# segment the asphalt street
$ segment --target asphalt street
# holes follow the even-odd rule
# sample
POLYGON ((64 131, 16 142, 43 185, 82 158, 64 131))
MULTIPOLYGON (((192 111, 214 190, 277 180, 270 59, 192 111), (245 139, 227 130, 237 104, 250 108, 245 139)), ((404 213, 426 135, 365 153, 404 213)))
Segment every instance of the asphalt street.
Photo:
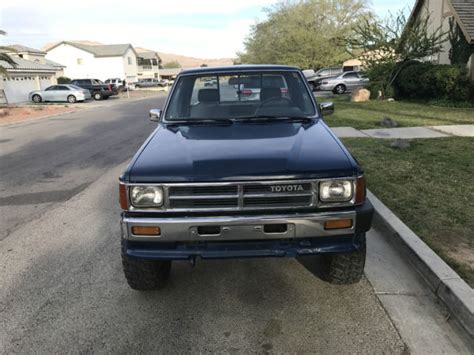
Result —
POLYGON ((164 97, 154 97, 8 127, 0 127, 1 209, 3 238, 0 243, 0 353, 162 353, 217 352, 326 353, 424 353, 470 353, 469 345, 445 319, 445 315, 417 275, 376 230, 369 234, 369 257, 366 277, 356 286, 332 286, 314 277, 315 270, 310 260, 272 259, 201 261, 193 269, 188 262, 174 263, 169 284, 164 290, 153 292, 138 292, 129 288, 123 276, 120 258, 119 211, 117 192, 117 178, 127 162, 156 125, 147 121, 148 109, 163 106, 164 97))

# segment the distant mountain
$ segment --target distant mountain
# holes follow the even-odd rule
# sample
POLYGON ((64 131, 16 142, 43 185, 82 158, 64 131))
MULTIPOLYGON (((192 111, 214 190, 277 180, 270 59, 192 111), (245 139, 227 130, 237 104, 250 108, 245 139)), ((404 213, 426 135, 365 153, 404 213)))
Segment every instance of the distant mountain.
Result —
POLYGON ((162 60, 162 65, 171 62, 175 61, 179 63, 182 68, 198 67, 203 64, 207 64, 209 66, 219 66, 232 65, 234 58, 216 58, 210 59, 191 57, 175 54, 160 52, 158 53, 162 60))

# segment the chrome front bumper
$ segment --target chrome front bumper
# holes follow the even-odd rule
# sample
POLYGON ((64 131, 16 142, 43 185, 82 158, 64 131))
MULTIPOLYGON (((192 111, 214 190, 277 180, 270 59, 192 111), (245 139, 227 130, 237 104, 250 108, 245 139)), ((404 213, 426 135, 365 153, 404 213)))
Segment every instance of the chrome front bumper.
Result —
POLYGON ((130 241, 159 241, 174 242, 197 241, 222 241, 282 239, 322 237, 354 234, 356 223, 356 211, 340 211, 336 212, 313 213, 281 215, 233 216, 199 217, 156 217, 150 218, 122 215, 121 225, 123 238, 130 241), (161 236, 138 236, 133 234, 131 229, 135 226, 158 226, 161 230, 161 236), (352 219, 352 227, 343 229, 327 230, 323 227, 325 222, 339 219, 352 219), (282 232, 268 232, 265 226, 276 225, 286 225, 286 230, 282 232), (219 233, 207 234, 201 232, 209 226, 219 227, 219 233))

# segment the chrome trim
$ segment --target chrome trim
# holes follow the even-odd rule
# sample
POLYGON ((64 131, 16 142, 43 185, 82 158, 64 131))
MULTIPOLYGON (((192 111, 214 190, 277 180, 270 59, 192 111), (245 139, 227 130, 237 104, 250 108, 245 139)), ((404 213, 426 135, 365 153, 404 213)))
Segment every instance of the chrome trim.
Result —
POLYGON ((136 212, 204 212, 247 211, 270 210, 294 210, 308 208, 318 208, 347 207, 354 206, 356 194, 356 187, 357 176, 332 178, 316 179, 286 180, 250 181, 220 182, 207 182, 159 183, 126 183, 128 200, 129 211, 136 212), (351 201, 341 202, 323 202, 319 200, 319 186, 320 182, 335 180, 351 180, 353 183, 353 195, 351 201), (161 207, 139 208, 132 206, 130 198, 130 186, 163 186, 164 203, 161 207), (267 197, 306 197, 312 196, 310 205, 284 206, 254 206, 244 207, 244 198, 267 197), (244 194, 244 185, 259 185, 266 186, 271 185, 294 184, 307 184, 311 184, 312 191, 305 193, 284 193, 244 194), (185 200, 190 199, 208 198, 213 199, 224 198, 237 199, 237 207, 223 207, 187 208, 170 208, 170 200, 185 200), (172 187, 205 187, 208 186, 238 186, 238 195, 207 195, 203 194, 189 195, 177 195, 170 197, 169 190, 172 187))
POLYGON ((343 211, 339 212, 328 212, 304 214, 296 214, 244 216, 189 217, 159 217, 147 218, 122 216, 122 234, 125 239, 137 241, 207 241, 243 240, 276 239, 311 238, 352 234, 355 232, 356 216, 356 211, 343 211), (132 226, 148 226, 151 225, 160 226, 161 236, 137 236, 132 234, 131 230, 132 226), (324 230, 324 222, 343 218, 350 218, 353 222, 351 228, 332 230, 324 230), (287 224, 287 230, 282 233, 268 233, 264 232, 264 226, 270 224, 287 224), (213 235, 198 235, 197 227, 220 226, 220 233, 213 235))

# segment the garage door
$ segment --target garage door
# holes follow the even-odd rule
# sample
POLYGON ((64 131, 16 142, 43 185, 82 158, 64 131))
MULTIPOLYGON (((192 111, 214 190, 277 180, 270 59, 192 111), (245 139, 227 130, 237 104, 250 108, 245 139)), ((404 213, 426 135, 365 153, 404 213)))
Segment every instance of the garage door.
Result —
MULTIPOLYGON (((32 91, 37 90, 37 88, 35 76, 28 76, 12 76, 9 78, 3 78, 2 86, 5 92, 6 97, 9 103, 19 103, 28 101, 28 94, 32 91)), ((40 84, 42 88, 52 85, 51 77, 47 76, 40 76, 40 84)))

